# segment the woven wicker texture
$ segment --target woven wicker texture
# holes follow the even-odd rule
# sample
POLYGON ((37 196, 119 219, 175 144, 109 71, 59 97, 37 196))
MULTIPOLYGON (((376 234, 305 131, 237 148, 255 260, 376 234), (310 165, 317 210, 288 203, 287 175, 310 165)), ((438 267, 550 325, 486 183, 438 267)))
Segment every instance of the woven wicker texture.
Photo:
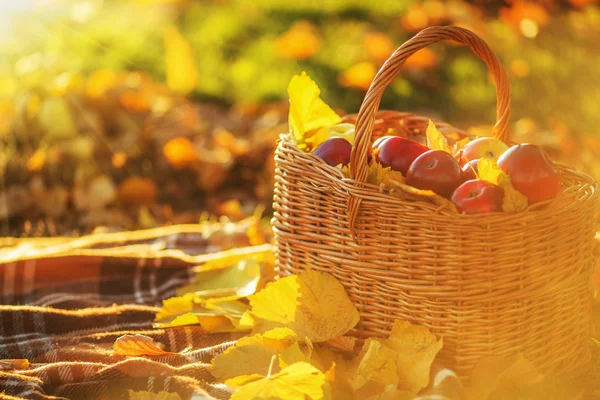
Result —
MULTIPOLYGON (((446 39, 466 44, 489 65, 497 85, 497 121, 493 135, 507 141, 510 109, 508 80, 496 57, 483 41, 470 31, 454 27, 432 27, 421 32, 396 51, 377 74, 358 114, 345 117, 345 121, 357 123, 357 135, 352 157, 351 174, 355 179, 345 177, 339 169, 329 166, 315 155, 298 150, 290 134, 282 135, 275 156, 276 166, 273 222, 279 271, 283 276, 307 269, 315 269, 331 273, 342 282, 362 317, 354 334, 360 337, 387 335, 395 319, 401 318, 427 327, 444 339, 440 360, 466 380, 474 364, 484 355, 521 352, 543 371, 558 373, 576 368, 589 361, 590 313, 591 306, 590 279, 595 263, 594 248, 595 213, 598 206, 598 187, 592 178, 564 166, 560 167, 563 192, 550 203, 528 207, 523 213, 500 213, 473 215, 459 215, 433 203, 397 198, 364 181, 367 173, 367 154, 374 139, 384 134, 392 134, 422 141, 428 119, 418 115, 377 110, 382 91, 394 78, 409 55, 428 44, 446 39)), ((449 124, 435 122, 451 140, 467 135, 449 124)))

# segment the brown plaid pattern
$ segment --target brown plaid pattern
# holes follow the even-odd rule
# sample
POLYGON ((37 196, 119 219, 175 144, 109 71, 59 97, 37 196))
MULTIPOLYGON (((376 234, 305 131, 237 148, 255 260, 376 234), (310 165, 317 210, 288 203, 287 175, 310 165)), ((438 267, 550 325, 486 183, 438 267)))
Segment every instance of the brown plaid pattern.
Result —
POLYGON ((176 392, 184 399, 227 399, 231 391, 216 382, 207 369, 212 358, 234 343, 236 335, 227 333, 207 334, 198 326, 163 329, 152 329, 152 322, 162 300, 175 295, 175 290, 193 279, 192 268, 230 249, 251 246, 247 232, 252 220, 239 223, 187 225, 124 233, 98 234, 76 239, 0 239, 0 359, 28 359, 32 365, 26 370, 0 370, 0 399, 128 399, 128 389, 157 392, 164 391, 176 392), (113 343, 121 334, 144 334, 163 344, 166 351, 177 352, 192 347, 186 354, 155 357, 127 357, 115 355, 112 350, 113 343))

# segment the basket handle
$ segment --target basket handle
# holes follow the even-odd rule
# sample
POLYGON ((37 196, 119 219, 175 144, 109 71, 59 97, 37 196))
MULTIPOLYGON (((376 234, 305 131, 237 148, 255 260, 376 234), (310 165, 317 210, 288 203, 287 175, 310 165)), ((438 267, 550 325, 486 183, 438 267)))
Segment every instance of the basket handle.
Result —
MULTIPOLYGON (((481 38, 474 33, 466 29, 453 26, 432 26, 421 31, 398 48, 383 65, 374 78, 366 94, 357 116, 355 132, 355 140, 350 159, 350 176, 355 180, 362 183, 366 182, 368 171, 367 159, 371 146, 371 136, 376 116, 383 93, 387 86, 393 81, 408 58, 417 51, 431 44, 446 40, 451 40, 469 46, 476 55, 486 63, 494 78, 496 86, 497 108, 496 124, 493 129, 493 136, 505 142, 509 141, 510 96, 511 92, 509 78, 496 55, 481 38)), ((354 225, 362 199, 351 194, 349 199, 348 208, 351 233, 354 237, 354 225)))

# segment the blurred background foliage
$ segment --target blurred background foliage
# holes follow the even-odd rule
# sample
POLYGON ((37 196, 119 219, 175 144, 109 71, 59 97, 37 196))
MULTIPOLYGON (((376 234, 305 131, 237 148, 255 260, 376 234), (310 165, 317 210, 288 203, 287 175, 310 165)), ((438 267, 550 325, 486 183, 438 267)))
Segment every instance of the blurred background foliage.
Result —
MULTIPOLYGON (((99 226, 129 229, 167 223, 194 222, 209 215, 225 215, 232 220, 252 212, 259 205, 269 208, 272 166, 269 160, 277 134, 286 128, 286 89, 291 76, 305 70, 322 88, 324 100, 341 112, 356 113, 374 75, 393 50, 418 31, 430 25, 459 25, 477 32, 497 53, 510 74, 513 91, 513 139, 543 144, 556 157, 600 178, 600 136, 598 132, 600 100, 600 7, 595 0, 488 1, 388 0, 204 0, 24 0, 0 4, 0 218, 3 235, 63 234, 72 230, 87 231, 99 226)), ((487 135, 495 115, 495 92, 485 65, 462 46, 441 44, 416 52, 384 96, 381 108, 412 111, 434 116, 481 135, 487 135)))

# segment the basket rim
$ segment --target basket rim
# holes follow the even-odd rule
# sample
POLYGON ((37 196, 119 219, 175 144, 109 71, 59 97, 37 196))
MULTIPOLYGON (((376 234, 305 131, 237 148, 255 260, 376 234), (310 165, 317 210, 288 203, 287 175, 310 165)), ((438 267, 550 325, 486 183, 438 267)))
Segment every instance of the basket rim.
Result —
MULTIPOLYGON (((494 212, 478 214, 470 214, 453 212, 445 206, 438 206, 432 203, 424 201, 409 201, 394 196, 385 191, 381 187, 365 182, 361 182, 344 175, 341 169, 328 164, 318 156, 300 149, 295 142, 291 132, 280 133, 279 141, 275 153, 275 160, 282 150, 282 145, 288 146, 296 152, 296 163, 301 160, 297 156, 305 158, 303 164, 308 165, 314 170, 341 184, 347 192, 359 198, 372 199, 374 194, 386 197, 386 204, 392 204, 396 206, 409 206, 414 209, 417 205, 421 210, 453 218, 456 221, 462 221, 466 223, 487 220, 490 224, 495 220, 501 220, 505 222, 513 218, 521 218, 525 215, 539 217, 554 215, 559 211, 572 207, 576 204, 598 201, 600 193, 600 185, 591 175, 576 170, 564 163, 554 162, 558 166, 562 176, 569 175, 576 177, 580 184, 570 185, 573 190, 563 191, 552 200, 531 204, 522 212, 494 212), (576 198, 575 201, 565 202, 560 200, 572 199, 581 190, 591 190, 591 193, 582 198, 576 198)), ((464 132, 457 128, 458 131, 464 132)))

